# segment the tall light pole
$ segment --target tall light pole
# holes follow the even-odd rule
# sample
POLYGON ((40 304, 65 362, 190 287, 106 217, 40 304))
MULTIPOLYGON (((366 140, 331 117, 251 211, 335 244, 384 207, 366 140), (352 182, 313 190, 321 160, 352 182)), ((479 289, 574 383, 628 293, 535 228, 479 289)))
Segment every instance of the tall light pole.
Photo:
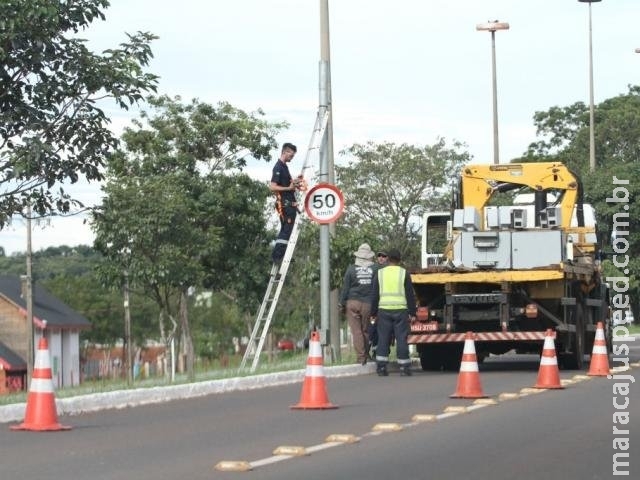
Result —
POLYGON ((28 203, 26 216, 27 228, 27 241, 26 264, 26 275, 24 278, 24 291, 26 303, 27 339, 27 385, 30 385, 34 366, 34 338, 33 315, 33 286, 32 263, 32 229, 31 218, 32 214, 31 205, 28 203))
POLYGON ((495 45, 495 32, 499 30, 509 30, 509 24, 504 22, 500 22, 496 21, 476 25, 476 31, 487 31, 491 32, 492 58, 492 81, 493 103, 493 122, 494 164, 499 164, 499 152, 498 129, 497 96, 496 60, 495 45))
POLYGON ((124 362, 125 364, 127 385, 131 386, 133 382, 132 355, 131 323, 130 308, 130 295, 129 272, 128 267, 124 269, 123 303, 124 309, 125 333, 125 343, 124 347, 126 351, 124 362))
MULTIPOLYGON (((319 148, 320 164, 319 181, 333 184, 335 175, 334 168, 331 87, 330 47, 329 22, 329 9, 328 0, 320 0, 320 44, 319 87, 319 113, 329 112, 327 127, 319 148)), ((337 291, 331 292, 330 285, 330 240, 335 231, 335 224, 328 225, 320 225, 320 291, 321 341, 323 345, 330 346, 331 359, 336 361, 341 359, 339 330, 340 326, 337 307, 337 291)))
POLYGON ((594 114, 593 68, 592 39, 592 27, 591 4, 595 2, 599 2, 602 0, 578 0, 580 3, 589 3, 589 90, 590 112, 590 121, 589 128, 590 132, 589 159, 590 171, 595 171, 596 164, 595 159, 595 147, 594 114))

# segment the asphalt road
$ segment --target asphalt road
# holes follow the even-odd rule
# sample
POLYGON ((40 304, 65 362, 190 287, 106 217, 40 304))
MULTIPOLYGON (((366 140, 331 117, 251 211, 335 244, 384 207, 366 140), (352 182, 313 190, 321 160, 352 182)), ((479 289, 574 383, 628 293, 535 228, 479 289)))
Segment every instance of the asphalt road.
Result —
MULTIPOLYGON (((614 408, 613 380, 602 377, 586 377, 585 372, 561 371, 565 389, 532 392, 539 368, 537 357, 490 357, 479 369, 483 391, 495 404, 478 406, 473 400, 448 398, 455 391, 458 373, 421 372, 416 366, 413 377, 401 377, 393 372, 385 379, 372 374, 326 380, 329 398, 339 408, 327 410, 291 410, 302 394, 300 383, 249 391, 231 392, 153 405, 60 417, 60 422, 74 427, 69 432, 12 432, 5 423, 0 430, 0 471, 4 480, 48 479, 135 480, 244 478, 275 479, 411 479, 448 478, 552 480, 612 478, 613 413, 628 412, 631 421, 626 427, 630 447, 632 476, 637 477, 640 460, 640 369, 636 367, 625 373, 628 392, 617 395, 617 402, 630 401, 624 410, 614 408), (250 466, 252 471, 234 472, 216 470, 216 465, 250 466), (341 442, 327 442, 331 434, 351 435, 340 437, 341 442), (435 415, 435 421, 413 421, 419 414, 423 420, 435 415), (273 454, 278 447, 284 447, 282 456, 273 454), (342 443, 351 438, 358 440, 353 443, 342 443), (401 431, 385 431, 393 426, 401 431)), ((640 344, 630 350, 631 363, 640 360, 640 344)))

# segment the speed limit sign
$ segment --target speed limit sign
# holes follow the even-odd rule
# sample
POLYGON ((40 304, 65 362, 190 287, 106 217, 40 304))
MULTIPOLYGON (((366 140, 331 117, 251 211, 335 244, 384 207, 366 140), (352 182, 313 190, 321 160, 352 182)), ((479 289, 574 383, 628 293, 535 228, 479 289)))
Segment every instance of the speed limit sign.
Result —
POLYGON ((338 219, 344 210, 344 198, 342 192, 334 185, 327 183, 320 183, 310 189, 305 199, 305 210, 310 219, 318 223, 323 224, 331 223, 338 219))

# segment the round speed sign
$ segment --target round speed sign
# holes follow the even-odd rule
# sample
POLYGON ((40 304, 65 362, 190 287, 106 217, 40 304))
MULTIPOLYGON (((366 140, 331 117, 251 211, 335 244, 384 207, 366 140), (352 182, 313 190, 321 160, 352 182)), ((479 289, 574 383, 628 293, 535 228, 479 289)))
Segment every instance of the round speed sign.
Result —
POLYGON ((310 189, 305 199, 305 209, 308 216, 314 221, 321 224, 331 223, 338 219, 344 210, 344 198, 342 192, 334 185, 327 183, 320 183, 310 189))

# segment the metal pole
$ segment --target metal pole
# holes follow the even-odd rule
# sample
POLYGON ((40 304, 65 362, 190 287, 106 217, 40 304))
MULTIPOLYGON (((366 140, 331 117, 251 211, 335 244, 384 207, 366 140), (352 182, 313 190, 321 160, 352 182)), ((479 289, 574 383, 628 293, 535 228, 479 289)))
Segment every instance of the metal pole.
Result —
MULTIPOLYGON (((320 163, 319 180, 333 184, 335 180, 334 166, 331 99, 330 51, 329 32, 329 17, 328 0, 320 0, 320 44, 321 48, 319 97, 320 113, 329 112, 329 117, 326 131, 320 146, 320 163)), ((330 345, 332 358, 336 360, 340 359, 339 321, 337 303, 337 292, 330 292, 330 237, 335 234, 335 224, 327 225, 322 224, 320 228, 320 271, 321 303, 320 307, 321 325, 321 344, 330 345)))
MULTIPOLYGON (((329 225, 320 225, 320 341, 323 346, 331 345, 330 314, 329 308, 330 304, 329 263, 329 225)), ((320 0, 320 57, 319 101, 320 105, 319 114, 323 115, 329 108, 329 70, 328 47, 329 13, 328 0, 320 0)), ((329 182, 329 154, 326 131, 320 145, 320 165, 319 178, 320 182, 329 182)))
POLYGON ((27 345, 27 385, 30 385, 34 363, 34 339, 33 316, 33 295, 32 272, 32 244, 31 209, 30 205, 27 205, 27 242, 26 265, 26 276, 25 291, 26 297, 27 345))
POLYGON ((591 2, 589 2, 589 86, 590 108, 590 123, 589 127, 590 133, 589 154, 590 162, 590 170, 591 172, 595 171, 596 164, 595 157, 595 148, 594 115, 594 99, 593 76, 592 32, 591 2))
POLYGON ((127 374, 127 385, 133 385, 132 358, 131 324, 129 294, 129 283, 128 270, 124 269, 124 309, 125 331, 125 346, 126 350, 125 361, 125 367, 127 374))
POLYGON ((498 118, 497 103, 497 86, 496 63, 495 34, 495 30, 491 30, 492 57, 492 81, 493 103, 493 139, 494 155, 493 164, 499 164, 498 118))

